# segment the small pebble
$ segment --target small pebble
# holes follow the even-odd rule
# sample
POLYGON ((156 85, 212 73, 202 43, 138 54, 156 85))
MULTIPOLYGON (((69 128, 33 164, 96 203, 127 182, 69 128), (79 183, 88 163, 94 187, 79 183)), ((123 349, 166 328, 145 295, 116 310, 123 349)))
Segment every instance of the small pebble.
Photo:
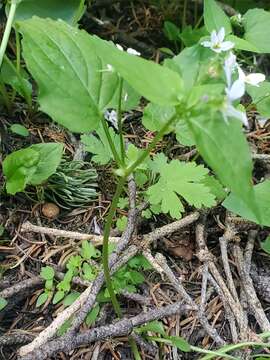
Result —
POLYGON ((60 211, 59 207, 56 204, 52 203, 45 203, 42 207, 42 214, 46 217, 50 219, 56 218, 59 215, 60 211))

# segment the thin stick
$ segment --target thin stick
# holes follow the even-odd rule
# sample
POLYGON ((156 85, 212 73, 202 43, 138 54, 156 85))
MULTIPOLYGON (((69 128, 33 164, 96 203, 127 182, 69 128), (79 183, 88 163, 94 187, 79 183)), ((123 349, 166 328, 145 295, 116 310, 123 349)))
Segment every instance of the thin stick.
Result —
MULTIPOLYGON (((27 221, 27 222, 23 223, 21 227, 21 232, 32 232, 53 236, 67 238, 69 238, 77 240, 90 240, 93 244, 95 246, 102 245, 103 241, 103 236, 101 235, 88 234, 70 231, 63 230, 34 225, 27 221)), ((120 239, 120 237, 110 237, 109 240, 113 243, 118 243, 120 239)))

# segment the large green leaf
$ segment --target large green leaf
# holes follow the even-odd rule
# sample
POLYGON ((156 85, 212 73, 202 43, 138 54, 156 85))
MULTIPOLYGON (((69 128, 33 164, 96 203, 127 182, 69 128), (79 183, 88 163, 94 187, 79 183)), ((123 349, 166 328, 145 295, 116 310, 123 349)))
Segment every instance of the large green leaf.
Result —
POLYGON ((242 130, 241 123, 235 119, 230 119, 227 123, 223 120, 221 115, 208 113, 207 116, 200 116, 189 119, 188 121, 190 128, 194 135, 197 147, 204 159, 213 170, 223 184, 243 200, 248 208, 256 215, 253 216, 258 216, 258 211, 256 206, 252 184, 252 162, 248 144, 242 130))
POLYGON ((261 83, 259 87, 255 86, 251 86, 251 85, 247 86, 247 91, 248 93, 252 98, 253 103, 256 105, 257 109, 260 113, 261 115, 266 117, 270 117, 270 82, 264 81, 265 82, 261 83))
POLYGON ((248 11, 243 17, 243 23, 245 30, 244 38, 250 43, 256 47, 260 53, 270 53, 270 44, 269 40, 270 36, 270 12, 260 9, 253 9, 248 11))
POLYGON ((23 36, 23 53, 27 67, 39 85, 39 102, 41 110, 50 115, 52 119, 75 132, 84 132, 94 130, 98 125, 102 113, 110 102, 118 85, 118 75, 114 72, 103 71, 106 67, 96 55, 88 34, 84 31, 72 27, 61 21, 32 17, 34 18, 19 23, 19 29, 23 36))
POLYGON ((270 180, 267 180, 255 186, 254 187, 255 199, 261 215, 260 221, 258 221, 256 217, 252 211, 248 208, 243 200, 232 193, 227 197, 223 203, 223 206, 229 210, 239 215, 244 218, 259 224, 266 226, 270 226, 270 180))
POLYGON ((181 77, 175 72, 165 67, 163 67, 151 61, 146 60, 137 56, 131 55, 124 51, 120 51, 116 46, 95 36, 92 38, 92 42, 95 46, 97 54, 103 59, 105 63, 112 65, 115 69, 137 92, 152 102, 162 105, 175 105, 179 103, 179 99, 183 96, 183 86, 181 77))
POLYGON ((28 0, 23 0, 18 4, 15 16, 15 20, 26 20, 34 16, 38 16, 42 18, 49 18, 57 20, 61 19, 71 24, 75 24, 79 20, 82 15, 84 11, 84 0, 28 0))
POLYGON ((207 29, 210 33, 214 30, 218 31, 223 27, 224 27, 226 35, 232 32, 232 30, 229 18, 227 16, 215 0, 204 0, 204 19, 205 25, 207 29))

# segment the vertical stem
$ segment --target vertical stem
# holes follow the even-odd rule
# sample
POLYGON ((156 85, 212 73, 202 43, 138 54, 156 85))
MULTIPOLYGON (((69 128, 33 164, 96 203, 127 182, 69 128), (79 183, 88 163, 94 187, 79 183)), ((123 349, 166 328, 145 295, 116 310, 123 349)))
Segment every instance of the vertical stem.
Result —
POLYGON ((102 115, 101 118, 101 122, 107 139, 111 150, 113 155, 114 159, 119 167, 123 166, 122 165, 122 163, 121 159, 120 159, 114 144, 110 134, 108 126, 106 121, 102 115))
POLYGON ((21 50, 20 41, 20 37, 19 33, 15 27, 16 44, 16 67, 18 74, 20 73, 21 57, 21 50))
POLYGON ((122 101, 123 83, 123 79, 122 77, 120 78, 119 89, 118 105, 117 112, 117 117, 118 129, 120 137, 121 158, 121 159, 124 164, 125 158, 125 148, 123 136, 122 125, 122 114, 121 107, 122 101))
POLYGON ((126 176, 119 179, 119 180, 110 208, 106 221, 104 232, 103 241, 102 258, 104 274, 107 288, 109 292, 112 303, 115 311, 119 318, 122 315, 120 307, 115 294, 110 276, 109 261, 109 236, 112 223, 116 210, 119 198, 122 192, 124 184, 126 180, 126 176))
POLYGON ((10 9, 4 33, 1 43, 0 50, 0 69, 2 64, 4 55, 6 50, 10 34, 14 17, 15 15, 16 10, 18 1, 14 0, 11 3, 10 9))

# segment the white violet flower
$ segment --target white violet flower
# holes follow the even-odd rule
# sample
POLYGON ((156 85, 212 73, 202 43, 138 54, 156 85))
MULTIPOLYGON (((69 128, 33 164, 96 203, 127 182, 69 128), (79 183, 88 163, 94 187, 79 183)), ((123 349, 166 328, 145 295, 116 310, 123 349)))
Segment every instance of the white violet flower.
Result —
POLYGON ((228 57, 225 60, 224 65, 223 69, 224 68, 225 75, 226 77, 227 85, 230 89, 232 80, 232 75, 234 71, 237 67, 236 56, 231 52, 230 52, 228 57))
POLYGON ((258 87, 261 82, 265 81, 265 75, 261 73, 253 73, 246 75, 245 74, 243 70, 242 70, 239 65, 238 68, 239 79, 244 82, 251 85, 258 87))
MULTIPOLYGON (((141 54, 141 53, 132 48, 128 48, 126 52, 131 55, 135 55, 140 56, 141 54)), ((121 51, 124 51, 123 47, 121 45, 117 44, 116 43, 116 47, 121 51)))
POLYGON ((117 112, 114 110, 106 110, 104 114, 105 119, 109 122, 117 129, 118 129, 118 125, 117 112))
POLYGON ((217 53, 221 53, 223 51, 227 51, 233 48, 234 47, 234 43, 230 41, 224 41, 225 37, 225 30, 223 26, 217 33, 216 30, 213 30, 211 34, 211 38, 210 41, 204 41, 200 44, 203 45, 205 47, 209 48, 215 52, 217 53))

